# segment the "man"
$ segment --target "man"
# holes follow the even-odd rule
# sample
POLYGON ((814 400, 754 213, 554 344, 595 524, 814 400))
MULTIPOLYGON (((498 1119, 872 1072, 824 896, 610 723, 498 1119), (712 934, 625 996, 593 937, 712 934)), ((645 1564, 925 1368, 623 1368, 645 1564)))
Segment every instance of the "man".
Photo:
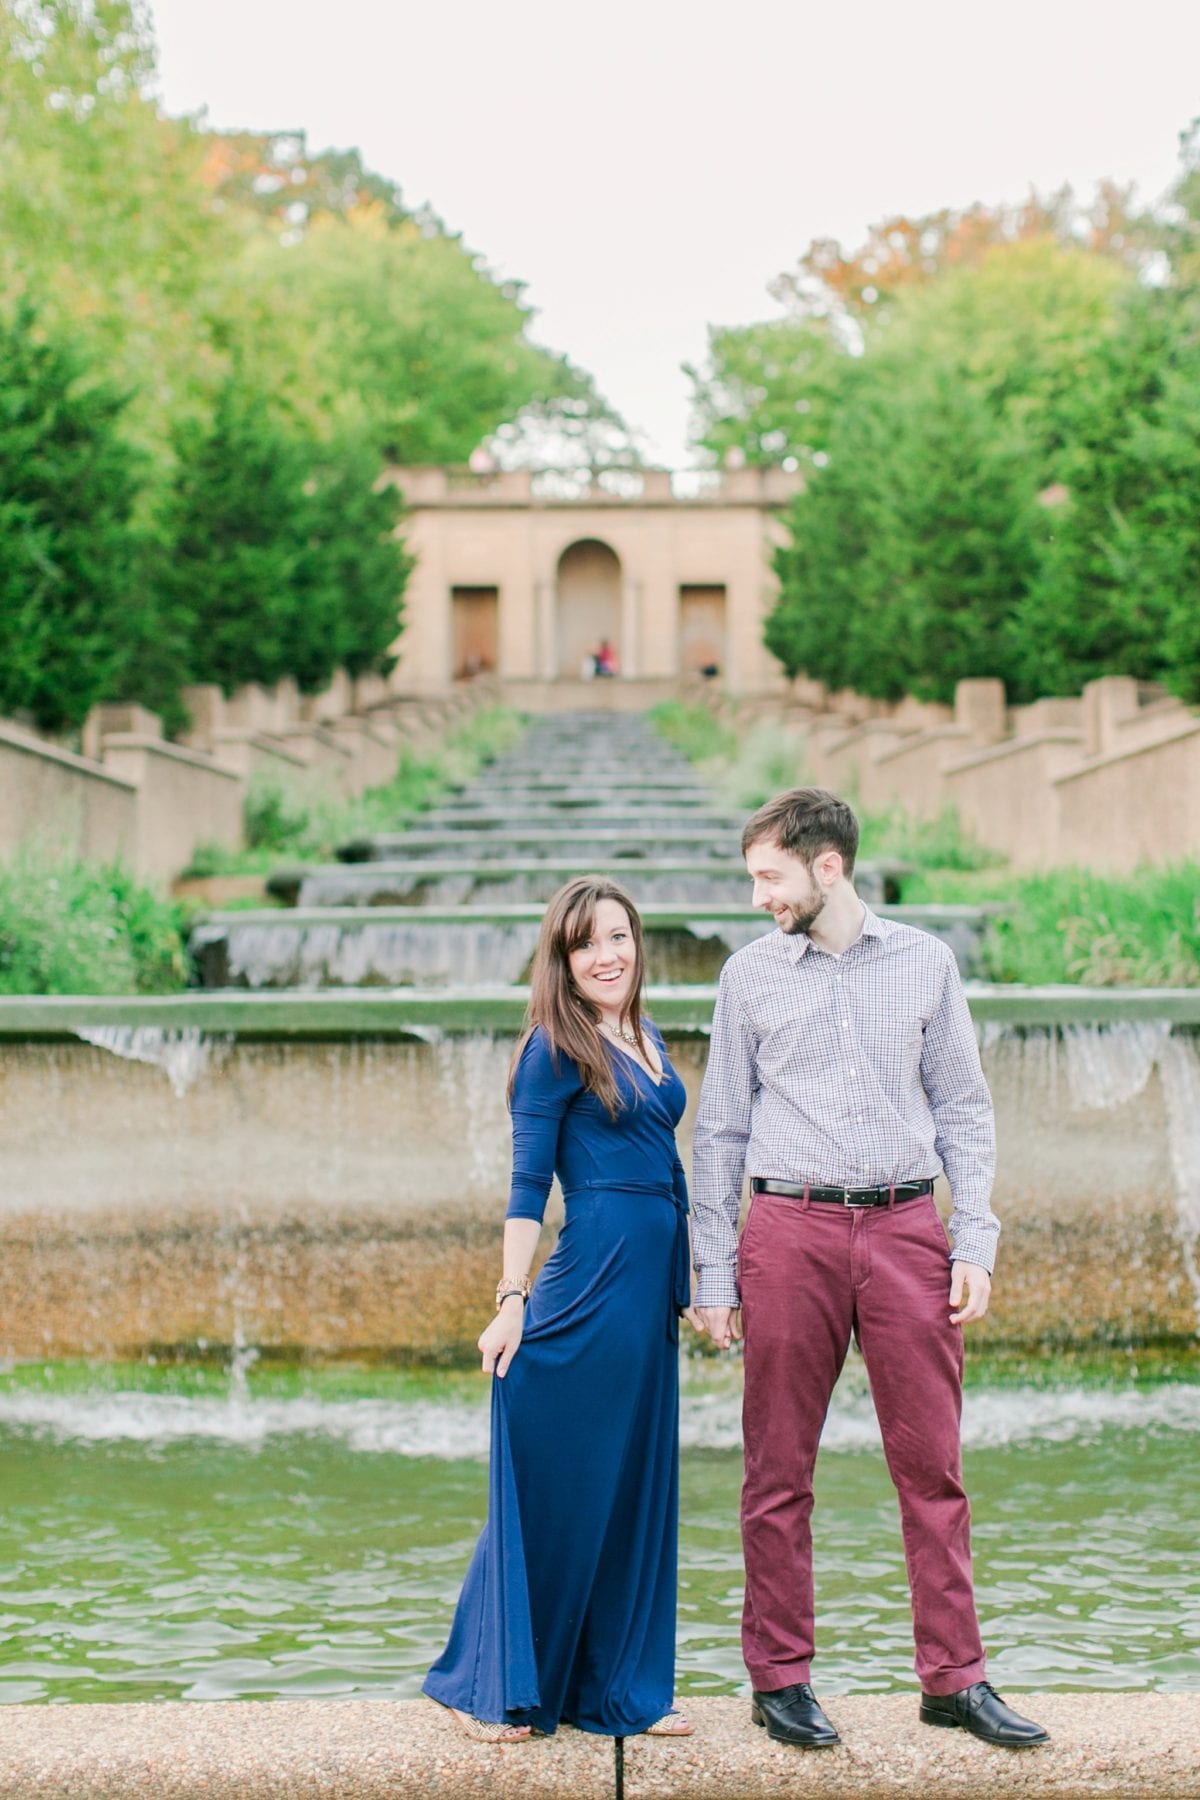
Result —
POLYGON ((693 1209, 698 1311, 718 1346, 745 1339, 743 1538, 746 1578, 742 1644, 753 1687, 751 1717, 775 1739, 809 1748, 833 1745, 839 1737, 813 1694, 812 1475, 822 1423, 853 1334, 864 1355, 891 1476, 897 1489, 913 1610, 921 1720, 1013 1747, 1046 1742, 1047 1732, 1012 1711, 987 1683, 972 1588, 968 1504, 960 1476, 962 1326, 985 1316, 999 1224, 988 1205, 994 1168, 994 1120, 962 985, 951 951, 929 934, 872 915, 852 888, 859 827, 851 808, 826 790, 807 788, 782 793, 749 819, 741 839, 756 906, 772 913, 779 929, 733 955, 723 967, 694 1139, 693 1209), (952 1193, 953 1259, 931 1196, 935 1175, 945 1173, 952 1193), (744 1172, 751 1174, 751 1209, 739 1246, 737 1224, 744 1172))

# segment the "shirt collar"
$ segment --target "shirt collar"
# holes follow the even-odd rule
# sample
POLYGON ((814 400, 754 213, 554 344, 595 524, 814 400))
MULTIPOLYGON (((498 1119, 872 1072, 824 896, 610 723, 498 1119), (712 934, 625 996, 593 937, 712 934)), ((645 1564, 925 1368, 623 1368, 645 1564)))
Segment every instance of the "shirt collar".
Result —
MULTIPOLYGON (((878 916, 863 902, 864 918, 859 938, 848 948, 853 949, 866 938, 884 939, 894 928, 893 923, 878 916)), ((809 950, 817 948, 806 933, 787 934, 780 932, 785 952, 794 963, 798 963, 809 950)))

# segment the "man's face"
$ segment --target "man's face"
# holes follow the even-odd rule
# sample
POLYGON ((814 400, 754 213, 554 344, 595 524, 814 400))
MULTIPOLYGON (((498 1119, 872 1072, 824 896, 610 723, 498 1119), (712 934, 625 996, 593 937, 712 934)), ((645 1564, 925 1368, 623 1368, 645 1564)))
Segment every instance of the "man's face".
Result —
POLYGON ((746 865, 753 883, 752 903, 755 907, 771 913, 780 929, 789 935, 807 932, 825 907, 828 893, 818 882, 800 857, 783 849, 776 843, 765 841, 752 845, 746 853, 746 865))

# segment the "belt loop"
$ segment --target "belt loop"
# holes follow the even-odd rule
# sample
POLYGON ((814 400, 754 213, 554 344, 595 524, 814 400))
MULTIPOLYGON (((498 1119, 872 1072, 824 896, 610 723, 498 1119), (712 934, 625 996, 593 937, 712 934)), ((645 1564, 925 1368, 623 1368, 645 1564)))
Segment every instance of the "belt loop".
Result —
POLYGON ((809 1210, 810 1202, 810 1184, 806 1182, 803 1187, 802 1210, 806 1212, 809 1210))
POLYGON ((888 1189, 888 1208, 889 1212, 893 1212, 896 1204, 896 1188, 895 1183, 890 1183, 888 1189))

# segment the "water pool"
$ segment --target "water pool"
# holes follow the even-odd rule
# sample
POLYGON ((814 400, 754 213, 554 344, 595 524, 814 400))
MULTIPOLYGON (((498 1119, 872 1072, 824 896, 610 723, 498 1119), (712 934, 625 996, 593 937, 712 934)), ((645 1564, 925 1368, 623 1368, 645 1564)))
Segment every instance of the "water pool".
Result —
MULTIPOLYGON (((0 1700, 11 1702, 414 1695, 443 1638, 485 1501, 486 1406, 481 1381, 375 1374, 236 1379, 214 1374, 143 1378, 139 1389, 113 1387, 114 1378, 49 1367, 0 1374, 0 1700)), ((1180 1688, 1200 1685, 1200 1560, 1196 1555, 1200 1386, 1190 1381, 1095 1386, 1067 1380, 994 1385, 968 1391, 964 1428, 980 1606, 993 1679, 1012 1688, 1180 1688)), ((819 1470, 815 1524, 820 1658, 815 1677, 824 1693, 911 1688, 909 1615, 896 1509, 859 1369, 851 1367, 834 1402, 819 1470)), ((685 1377, 679 1636, 680 1692, 729 1694, 741 1688, 736 1369, 700 1367, 685 1377)))

